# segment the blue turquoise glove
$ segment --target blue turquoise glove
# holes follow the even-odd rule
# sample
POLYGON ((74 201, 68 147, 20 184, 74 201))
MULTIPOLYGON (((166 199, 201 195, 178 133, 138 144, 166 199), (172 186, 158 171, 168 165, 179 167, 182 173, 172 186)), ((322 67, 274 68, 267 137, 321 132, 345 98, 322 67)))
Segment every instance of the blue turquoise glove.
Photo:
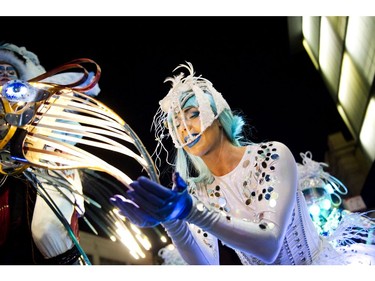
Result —
POLYGON ((120 209, 121 213, 133 223, 141 227, 152 227, 157 225, 162 222, 178 219, 183 219, 188 215, 192 207, 192 199, 187 189, 187 185, 184 180, 180 177, 179 173, 174 173, 173 178, 174 185, 173 189, 167 188, 153 181, 143 175, 129 185, 134 189, 127 191, 126 198, 120 195, 116 195, 110 199, 113 204, 120 209))
POLYGON ((154 227, 158 225, 160 222, 148 214, 146 213, 136 205, 130 200, 121 195, 114 195, 114 196, 110 198, 110 202, 121 211, 119 212, 128 219, 134 224, 142 228, 154 227))

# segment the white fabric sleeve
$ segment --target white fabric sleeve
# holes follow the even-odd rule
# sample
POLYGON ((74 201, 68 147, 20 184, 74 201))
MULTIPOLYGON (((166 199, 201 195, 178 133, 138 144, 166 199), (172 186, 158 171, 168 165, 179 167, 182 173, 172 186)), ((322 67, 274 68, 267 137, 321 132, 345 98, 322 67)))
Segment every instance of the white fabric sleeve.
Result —
MULTIPOLYGON (((215 210, 212 210, 199 201, 193 199, 193 208, 185 220, 199 227, 203 230, 215 236, 228 246, 254 256, 267 264, 275 261, 281 248, 284 237, 288 226, 290 222, 296 199, 297 183, 297 167, 293 156, 289 149, 281 143, 273 142, 273 153, 278 155, 277 159, 272 164, 273 168, 270 174, 270 179, 267 183, 259 184, 257 188, 260 193, 265 189, 272 187, 271 197, 270 200, 259 199, 252 203, 254 209, 255 215, 246 219, 233 216, 229 216, 215 210)), ((263 164, 258 161, 258 165, 263 164)))
POLYGON ((175 220, 173 221, 165 222, 162 224, 182 258, 190 265, 219 265, 218 246, 216 237, 214 239, 214 243, 210 244, 202 242, 205 241, 195 236, 197 232, 190 230, 195 226, 190 226, 186 221, 182 220, 175 220))
MULTIPOLYGON (((72 248, 74 244, 64 225, 40 195, 37 195, 31 226, 32 236, 36 245, 45 258, 51 258, 63 253, 72 248)), ((84 211, 84 205, 83 198, 74 194, 66 188, 59 188, 60 192, 57 188, 46 183, 43 178, 38 178, 42 183, 46 193, 50 196, 56 205, 63 214, 70 225, 71 219, 75 209, 71 202, 64 197, 61 193, 62 191, 72 202, 76 202, 80 206, 80 210, 84 211)), ((74 187, 78 192, 82 193, 82 185, 78 170, 68 170, 61 173, 69 173, 68 179, 72 180, 74 183, 74 187)))

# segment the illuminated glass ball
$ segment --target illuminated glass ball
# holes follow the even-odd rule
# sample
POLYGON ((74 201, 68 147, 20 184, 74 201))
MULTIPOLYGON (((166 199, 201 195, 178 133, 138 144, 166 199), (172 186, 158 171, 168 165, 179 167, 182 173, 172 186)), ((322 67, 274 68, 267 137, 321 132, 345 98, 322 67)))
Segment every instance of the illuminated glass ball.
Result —
POLYGON ((303 193, 309 209, 310 215, 314 218, 312 219, 326 220, 329 216, 333 209, 332 203, 331 196, 324 187, 310 187, 312 188, 307 188, 303 190, 303 193))

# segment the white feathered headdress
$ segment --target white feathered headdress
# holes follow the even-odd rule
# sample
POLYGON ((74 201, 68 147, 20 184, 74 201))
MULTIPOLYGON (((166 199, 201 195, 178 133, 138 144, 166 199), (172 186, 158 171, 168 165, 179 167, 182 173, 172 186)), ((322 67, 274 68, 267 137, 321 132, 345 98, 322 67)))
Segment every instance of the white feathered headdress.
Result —
MULTIPOLYGON (((187 61, 187 65, 181 64, 176 68, 174 70, 181 68, 185 68, 190 72, 187 76, 183 73, 173 77, 168 77, 164 82, 171 82, 172 86, 167 95, 159 102, 160 106, 154 118, 153 124, 155 128, 156 138, 161 141, 164 136, 164 124, 168 124, 169 132, 176 148, 181 148, 200 136, 213 122, 220 114, 225 109, 230 109, 229 105, 219 92, 215 89, 210 81, 200 76, 194 76, 195 74, 192 64, 187 61), (195 132, 192 134, 187 130, 189 134, 189 141, 181 140, 176 133, 175 115, 181 112, 186 102, 195 95, 196 102, 200 113, 201 129, 200 133, 195 132), (212 108, 212 105, 215 109, 215 112, 212 108)), ((182 113, 181 125, 187 127, 182 113)))
POLYGON ((43 66, 41 66, 38 57, 34 53, 29 51, 24 47, 19 47, 13 44, 7 43, 3 43, 5 44, 0 45, 0 63, 6 63, 14 66, 18 73, 19 79, 26 81, 39 75, 46 72, 43 66))

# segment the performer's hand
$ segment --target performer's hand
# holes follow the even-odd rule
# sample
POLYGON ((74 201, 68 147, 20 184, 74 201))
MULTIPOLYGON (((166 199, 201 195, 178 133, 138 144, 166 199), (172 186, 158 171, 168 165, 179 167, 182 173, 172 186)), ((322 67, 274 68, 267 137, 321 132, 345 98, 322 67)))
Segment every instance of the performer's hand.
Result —
POLYGON ((187 185, 177 172, 173 176, 174 186, 172 190, 155 182, 146 177, 142 176, 135 181, 134 181, 129 185, 135 190, 127 192, 127 197, 131 199, 134 203, 140 207, 140 209, 153 218, 161 222, 185 218, 189 213, 192 207, 192 199, 187 189, 187 185))
POLYGON ((142 228, 153 227, 157 226, 159 223, 159 221, 155 219, 151 216, 146 213, 135 204, 135 203, 121 195, 114 195, 114 196, 110 198, 111 203, 120 210, 120 213, 128 219, 134 224, 142 228))

